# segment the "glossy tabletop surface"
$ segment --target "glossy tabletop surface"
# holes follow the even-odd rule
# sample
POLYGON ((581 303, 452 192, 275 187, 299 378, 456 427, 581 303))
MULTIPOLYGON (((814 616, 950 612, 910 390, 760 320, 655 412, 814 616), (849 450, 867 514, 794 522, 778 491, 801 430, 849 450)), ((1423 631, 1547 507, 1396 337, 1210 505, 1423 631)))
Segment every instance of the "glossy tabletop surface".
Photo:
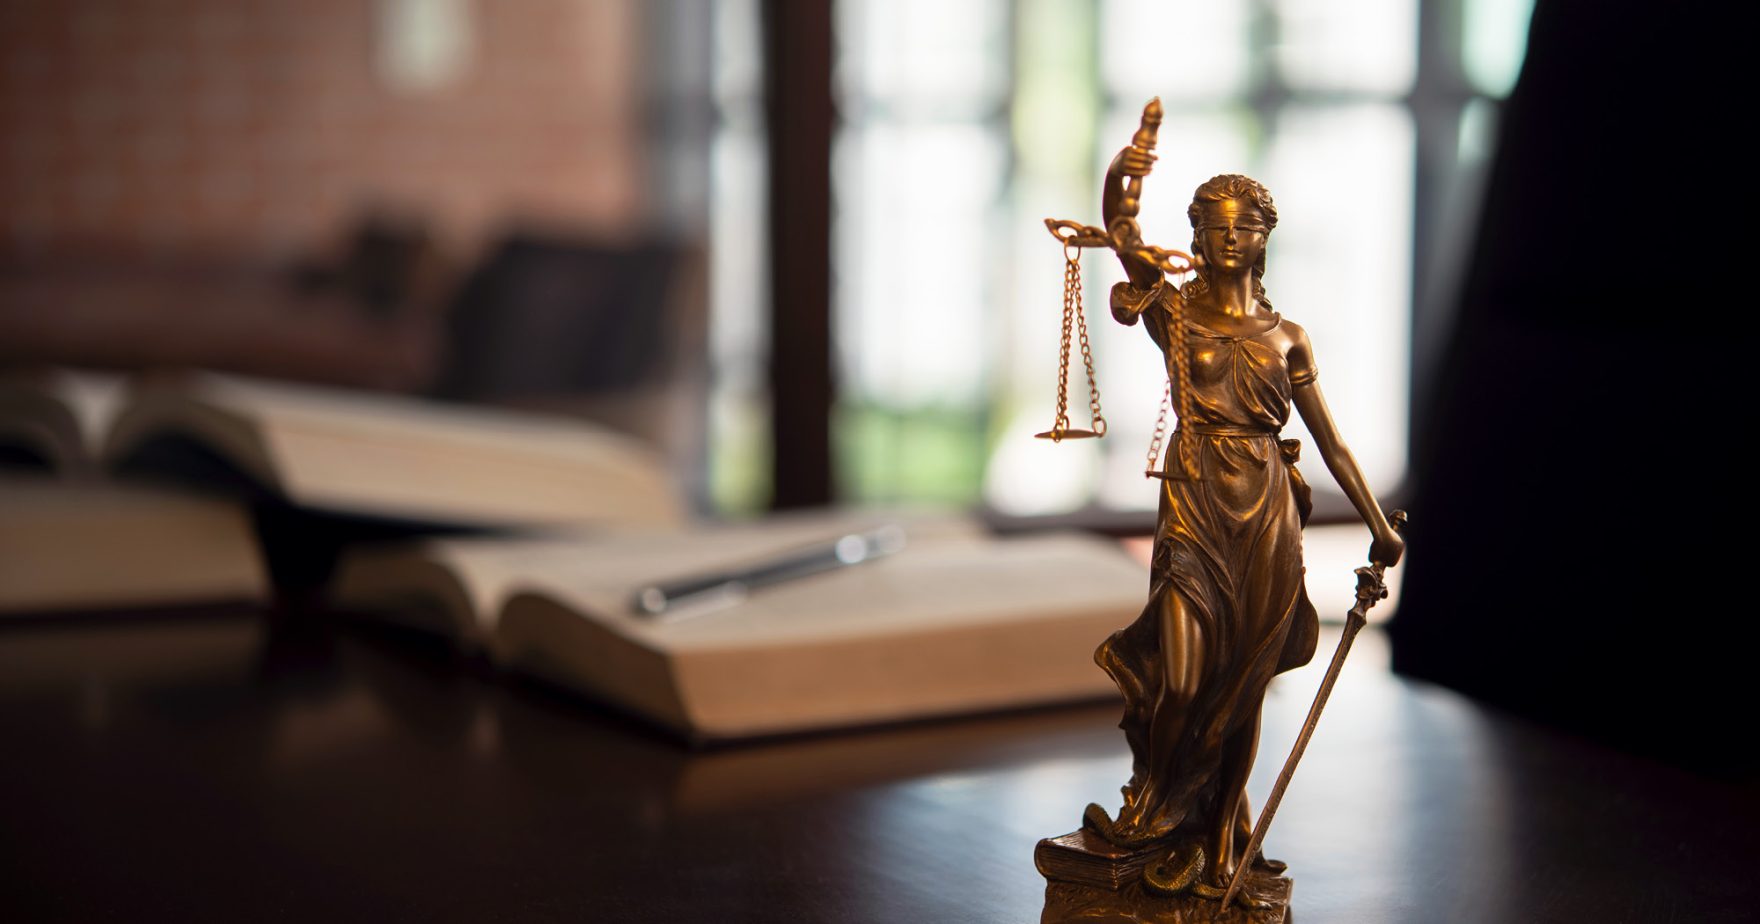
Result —
MULTIPOLYGON (((501 677, 432 645, 322 620, 212 614, 165 618, 41 621, 0 627, 0 914, 11 920, 219 920, 1036 922, 1044 886, 1030 859, 1037 839, 1074 830, 1087 801, 1114 806, 1130 760, 1111 705, 1073 707, 692 752, 632 721, 559 693, 501 677)), ((1452 693, 1391 676, 1381 636, 1364 633, 1269 836, 1267 853, 1290 862, 1297 922, 1751 921, 1760 802, 1753 789, 1618 753, 1485 710, 1452 693)), ((1321 671, 1318 664, 1281 678, 1269 696, 1252 794, 1263 798, 1301 721, 1321 671)))

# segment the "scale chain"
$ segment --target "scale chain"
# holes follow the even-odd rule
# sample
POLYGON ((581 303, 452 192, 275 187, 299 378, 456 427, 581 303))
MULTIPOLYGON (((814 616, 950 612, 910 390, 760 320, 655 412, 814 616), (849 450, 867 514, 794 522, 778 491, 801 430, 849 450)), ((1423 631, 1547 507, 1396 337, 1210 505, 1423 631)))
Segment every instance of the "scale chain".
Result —
POLYGON ((1171 407, 1172 391, 1171 378, 1165 388, 1161 401, 1157 419, 1147 455, 1147 466, 1144 474, 1147 479, 1155 476, 1166 434, 1168 418, 1171 407))
MULTIPOLYGON (((1091 428, 1097 436, 1104 436, 1107 428, 1100 406, 1100 395, 1097 383, 1082 299, 1079 262, 1071 259, 1069 271, 1075 275, 1073 288, 1066 285, 1066 293, 1073 293, 1073 313, 1079 334, 1079 343, 1090 389, 1091 428)), ((1065 368, 1067 373, 1067 357, 1065 368)))
POLYGON ((1060 348, 1058 394, 1056 417, 1052 431, 1054 441, 1069 429, 1067 389, 1073 317, 1076 303, 1073 295, 1079 292, 1080 283, 1078 258, 1065 247, 1066 265, 1063 298, 1063 312, 1060 348))

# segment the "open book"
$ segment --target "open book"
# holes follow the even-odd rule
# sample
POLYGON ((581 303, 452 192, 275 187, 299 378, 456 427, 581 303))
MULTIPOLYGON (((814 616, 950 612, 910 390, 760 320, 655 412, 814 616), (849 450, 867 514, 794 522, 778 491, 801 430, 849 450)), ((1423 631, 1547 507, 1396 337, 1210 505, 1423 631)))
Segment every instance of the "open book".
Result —
POLYGON ((254 536, 249 511, 230 499, 201 496, 155 486, 85 483, 0 475, 0 617, 81 610, 141 609, 195 604, 256 603, 269 598, 269 579, 254 536))
POLYGON ((267 495, 303 509, 405 522, 465 526, 533 526, 593 523, 677 523, 683 511, 660 458, 634 441, 568 418, 452 406, 408 398, 198 373, 150 377, 126 384, 112 378, 49 369, 0 378, 0 460, 75 473, 137 471, 267 495))
POLYGON ((690 739, 729 739, 1114 696, 1114 685, 1091 661, 1096 644, 1137 615, 1147 575, 1113 543, 1073 533, 998 541, 963 519, 905 521, 907 545, 895 555, 758 590, 734 607, 678 619, 638 616, 631 605, 636 590, 657 582, 758 562, 865 525, 847 518, 837 525, 823 518, 786 518, 757 524, 608 537, 546 540, 446 539, 356 551, 343 561, 333 592, 338 607, 445 634, 510 669, 528 673, 637 713, 690 739))

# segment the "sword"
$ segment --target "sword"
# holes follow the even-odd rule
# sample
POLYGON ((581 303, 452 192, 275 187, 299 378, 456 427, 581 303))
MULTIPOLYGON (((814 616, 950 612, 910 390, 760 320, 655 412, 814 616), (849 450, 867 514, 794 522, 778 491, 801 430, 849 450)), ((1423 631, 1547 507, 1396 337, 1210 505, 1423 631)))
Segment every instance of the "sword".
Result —
MULTIPOLYGON (((1245 850, 1243 863, 1239 866, 1220 902, 1217 914, 1225 911, 1244 883, 1245 876, 1261 846, 1267 831, 1296 768, 1310 740, 1356 636, 1366 624, 1366 612, 1378 601, 1388 595, 1384 581, 1385 565, 1371 561, 1369 565, 1355 569, 1358 580, 1355 603, 1348 613, 1342 637, 1327 670, 1299 735, 1265 804, 1245 850)), ((1396 531, 1402 531, 1408 517, 1404 510, 1395 510, 1389 519, 1396 531)))

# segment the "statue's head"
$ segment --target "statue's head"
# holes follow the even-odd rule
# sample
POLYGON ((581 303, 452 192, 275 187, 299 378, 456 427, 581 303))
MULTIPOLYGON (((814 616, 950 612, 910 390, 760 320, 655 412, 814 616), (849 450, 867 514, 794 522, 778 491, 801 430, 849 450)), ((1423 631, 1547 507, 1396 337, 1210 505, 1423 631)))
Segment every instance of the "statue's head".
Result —
POLYGON ((1231 228, 1245 236, 1257 234, 1256 241, 1242 241, 1240 245, 1258 251, 1250 256, 1255 281, 1265 272, 1265 241, 1278 219, 1271 195, 1262 184, 1241 174, 1217 175, 1199 186, 1188 209, 1188 216, 1194 232, 1193 253, 1202 255, 1206 264, 1218 264, 1220 255, 1215 252, 1220 244, 1217 240, 1206 241, 1207 237, 1214 238, 1231 228))

